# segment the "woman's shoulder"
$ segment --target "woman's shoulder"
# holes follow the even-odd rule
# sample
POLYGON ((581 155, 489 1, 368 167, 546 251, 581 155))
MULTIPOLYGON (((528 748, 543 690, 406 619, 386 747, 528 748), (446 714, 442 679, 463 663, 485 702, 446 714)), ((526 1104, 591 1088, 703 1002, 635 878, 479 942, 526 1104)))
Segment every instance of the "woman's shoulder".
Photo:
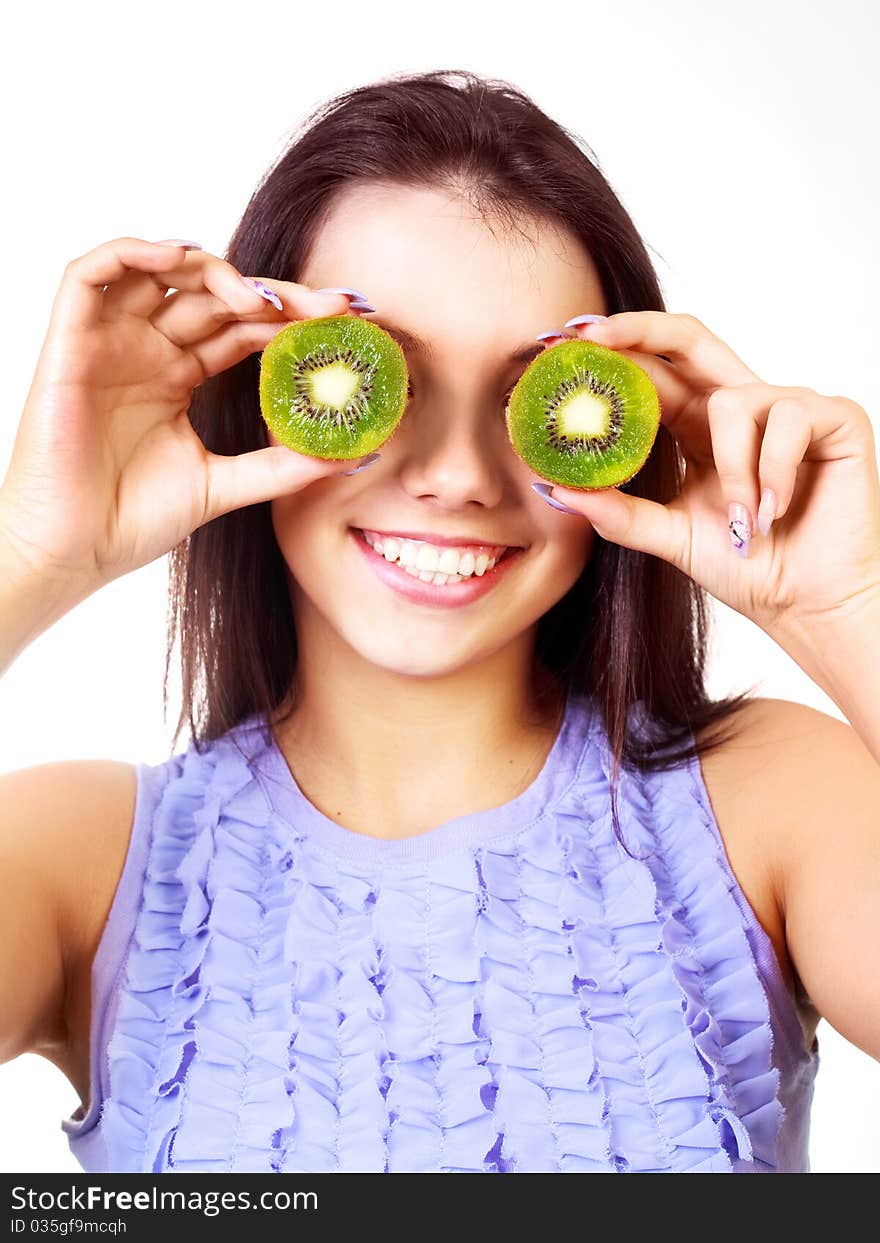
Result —
MULTIPOLYGON (((788 953, 796 965, 803 990, 838 1033, 877 1059, 879 1055, 877 991, 873 974, 862 969, 866 946, 875 944, 880 926, 876 871, 871 865, 876 837, 876 808, 880 799, 880 766, 855 728, 847 722, 800 704, 764 699, 744 715, 747 725, 715 761, 714 778, 719 805, 719 822, 727 816, 731 846, 747 864, 755 857, 770 879, 788 953), (736 783, 749 787, 737 792, 736 783)), ((707 757, 708 784, 713 781, 712 757, 707 757)))
POLYGON ((44 880, 46 899, 56 904, 57 922, 68 951, 84 938, 86 928, 99 917, 107 895, 115 886, 127 851, 137 792, 137 770, 134 764, 113 760, 87 759, 50 762, 6 773, 0 778, 7 830, 16 837, 19 860, 44 880))
POLYGON ((13 871, 18 882, 10 887, 17 901, 32 904, 31 928, 45 928, 52 944, 30 946, 36 955, 32 976, 46 975, 46 1005, 41 1005, 19 1051, 39 1051, 67 1070, 69 1027, 88 1023, 88 977, 95 948, 108 913, 129 846, 137 789, 136 766, 114 760, 72 760, 51 762, 8 772, 0 776, 0 803, 3 807, 3 852, 8 876, 13 871), (59 967, 59 988, 48 989, 53 962, 59 967))
MULTIPOLYGON (((160 803, 198 805, 212 785, 223 782, 226 769, 239 769, 226 755, 239 755, 235 744, 257 721, 247 721, 213 742, 196 747, 192 742, 169 758, 154 764, 104 760, 55 761, 0 776, 0 804, 15 809, 9 835, 17 840, 16 855, 21 869, 33 876, 49 927, 53 927, 62 978, 25 1048, 49 1058, 66 1074, 85 1102, 89 1094, 90 1033, 95 961, 120 894, 122 906, 117 915, 116 936, 137 907, 155 815, 160 803)), ((174 821, 175 806, 165 808, 174 821)))
MULTIPOLYGON (((814 1027, 818 1019, 806 994, 789 952, 785 905, 786 881, 793 862, 796 836, 810 819, 810 805, 815 803, 817 782, 828 779, 817 759, 822 754, 822 740, 832 732, 851 728, 836 719, 800 703, 780 699, 755 697, 746 702, 729 717, 729 738, 698 757, 703 780, 730 866, 750 906, 773 944, 783 978, 814 1027)), ((708 741, 717 728, 714 724, 694 736, 699 746, 708 741)))
MULTIPOLYGON (((783 915, 786 871, 791 859, 794 835, 809 819, 819 785, 834 779, 821 761, 824 746, 840 734, 853 734, 851 726, 806 705, 781 699, 755 697, 747 701, 725 721, 726 741, 699 755, 701 773, 727 849, 748 865, 761 866, 766 888, 783 915)), ((719 727, 712 725, 694 735, 699 747, 706 744, 719 727)))

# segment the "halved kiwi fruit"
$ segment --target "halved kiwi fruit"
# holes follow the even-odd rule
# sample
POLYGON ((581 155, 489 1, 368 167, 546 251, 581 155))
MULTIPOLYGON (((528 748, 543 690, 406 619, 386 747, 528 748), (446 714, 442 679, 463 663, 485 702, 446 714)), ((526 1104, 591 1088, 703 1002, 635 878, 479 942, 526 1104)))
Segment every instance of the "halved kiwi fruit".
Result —
POLYGON ((527 368, 512 391, 506 409, 507 430, 514 449, 526 464, 547 480, 577 489, 598 489, 618 485, 631 479, 646 463, 660 424, 660 401, 655 387, 647 372, 623 355, 598 343, 571 339, 546 348, 527 368))
POLYGON ((278 441, 299 453, 326 459, 355 459, 373 451, 390 437, 404 414, 407 401, 408 374, 404 355, 398 343, 378 325, 353 316, 343 315, 292 322, 275 335, 261 354, 259 394, 262 417, 278 441))

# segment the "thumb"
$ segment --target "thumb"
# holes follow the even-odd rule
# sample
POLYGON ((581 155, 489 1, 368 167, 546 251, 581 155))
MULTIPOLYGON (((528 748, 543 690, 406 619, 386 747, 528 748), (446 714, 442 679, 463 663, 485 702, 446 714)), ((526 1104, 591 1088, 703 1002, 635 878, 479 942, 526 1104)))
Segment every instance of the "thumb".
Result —
POLYGON ((209 452, 207 456, 207 497, 205 522, 238 508, 273 499, 286 493, 295 492, 321 478, 350 472, 359 462, 367 465, 379 455, 370 455, 355 460, 325 459, 300 454, 284 446, 277 445, 227 457, 209 452))
POLYGON ((659 503, 623 492, 614 487, 594 490, 577 490, 554 485, 548 495, 586 517, 597 532, 603 539, 634 550, 657 556, 684 570, 688 543, 688 521, 682 512, 659 503))

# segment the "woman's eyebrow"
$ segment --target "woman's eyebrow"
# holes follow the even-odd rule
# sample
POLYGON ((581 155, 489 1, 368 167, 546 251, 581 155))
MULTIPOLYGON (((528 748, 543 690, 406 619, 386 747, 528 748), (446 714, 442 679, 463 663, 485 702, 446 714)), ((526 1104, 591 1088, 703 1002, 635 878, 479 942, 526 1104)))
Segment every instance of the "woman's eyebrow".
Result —
MULTIPOLYGON (((398 342, 403 349, 415 353, 420 353, 429 359, 435 357, 435 351, 431 343, 405 329, 371 315, 370 322, 376 323, 398 342)), ((538 356, 546 348, 539 341, 522 345, 509 356, 509 363, 525 363, 538 356)))

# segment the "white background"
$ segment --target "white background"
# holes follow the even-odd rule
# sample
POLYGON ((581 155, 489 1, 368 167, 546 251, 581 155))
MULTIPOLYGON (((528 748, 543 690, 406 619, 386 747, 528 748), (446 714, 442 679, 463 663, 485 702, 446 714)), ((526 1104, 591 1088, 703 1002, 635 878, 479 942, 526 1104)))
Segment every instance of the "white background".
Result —
MULTIPOLYGON (((880 287, 877 238, 880 10, 872 0, 707 2, 703 0, 598 0, 557 5, 339 3, 315 8, 289 3, 56 4, 14 7, 6 17, 0 100, 5 130, 2 313, 6 397, 0 415, 0 477, 5 468, 63 268, 70 259, 117 235, 193 238, 221 254, 258 180, 308 110, 341 91, 396 72, 462 68, 510 80, 590 145, 654 255, 669 310, 693 313, 727 341, 765 381, 849 396, 867 409, 880 432, 875 291, 880 287)), ((163 558, 88 599, 22 654, 0 684, 1 768, 7 771, 55 759, 102 757, 156 763, 167 756, 170 734, 161 713, 166 566, 163 558)), ((880 1066, 821 1022, 821 1058, 812 1123, 813 1171, 880 1171, 880 1066)), ((0 1171, 77 1171, 58 1121, 78 1104, 72 1086, 51 1063, 29 1054, 0 1067, 0 1171)), ((799 701, 838 717, 843 715, 794 662, 751 622, 718 603, 709 690, 718 696, 758 682, 756 694, 799 701)))

